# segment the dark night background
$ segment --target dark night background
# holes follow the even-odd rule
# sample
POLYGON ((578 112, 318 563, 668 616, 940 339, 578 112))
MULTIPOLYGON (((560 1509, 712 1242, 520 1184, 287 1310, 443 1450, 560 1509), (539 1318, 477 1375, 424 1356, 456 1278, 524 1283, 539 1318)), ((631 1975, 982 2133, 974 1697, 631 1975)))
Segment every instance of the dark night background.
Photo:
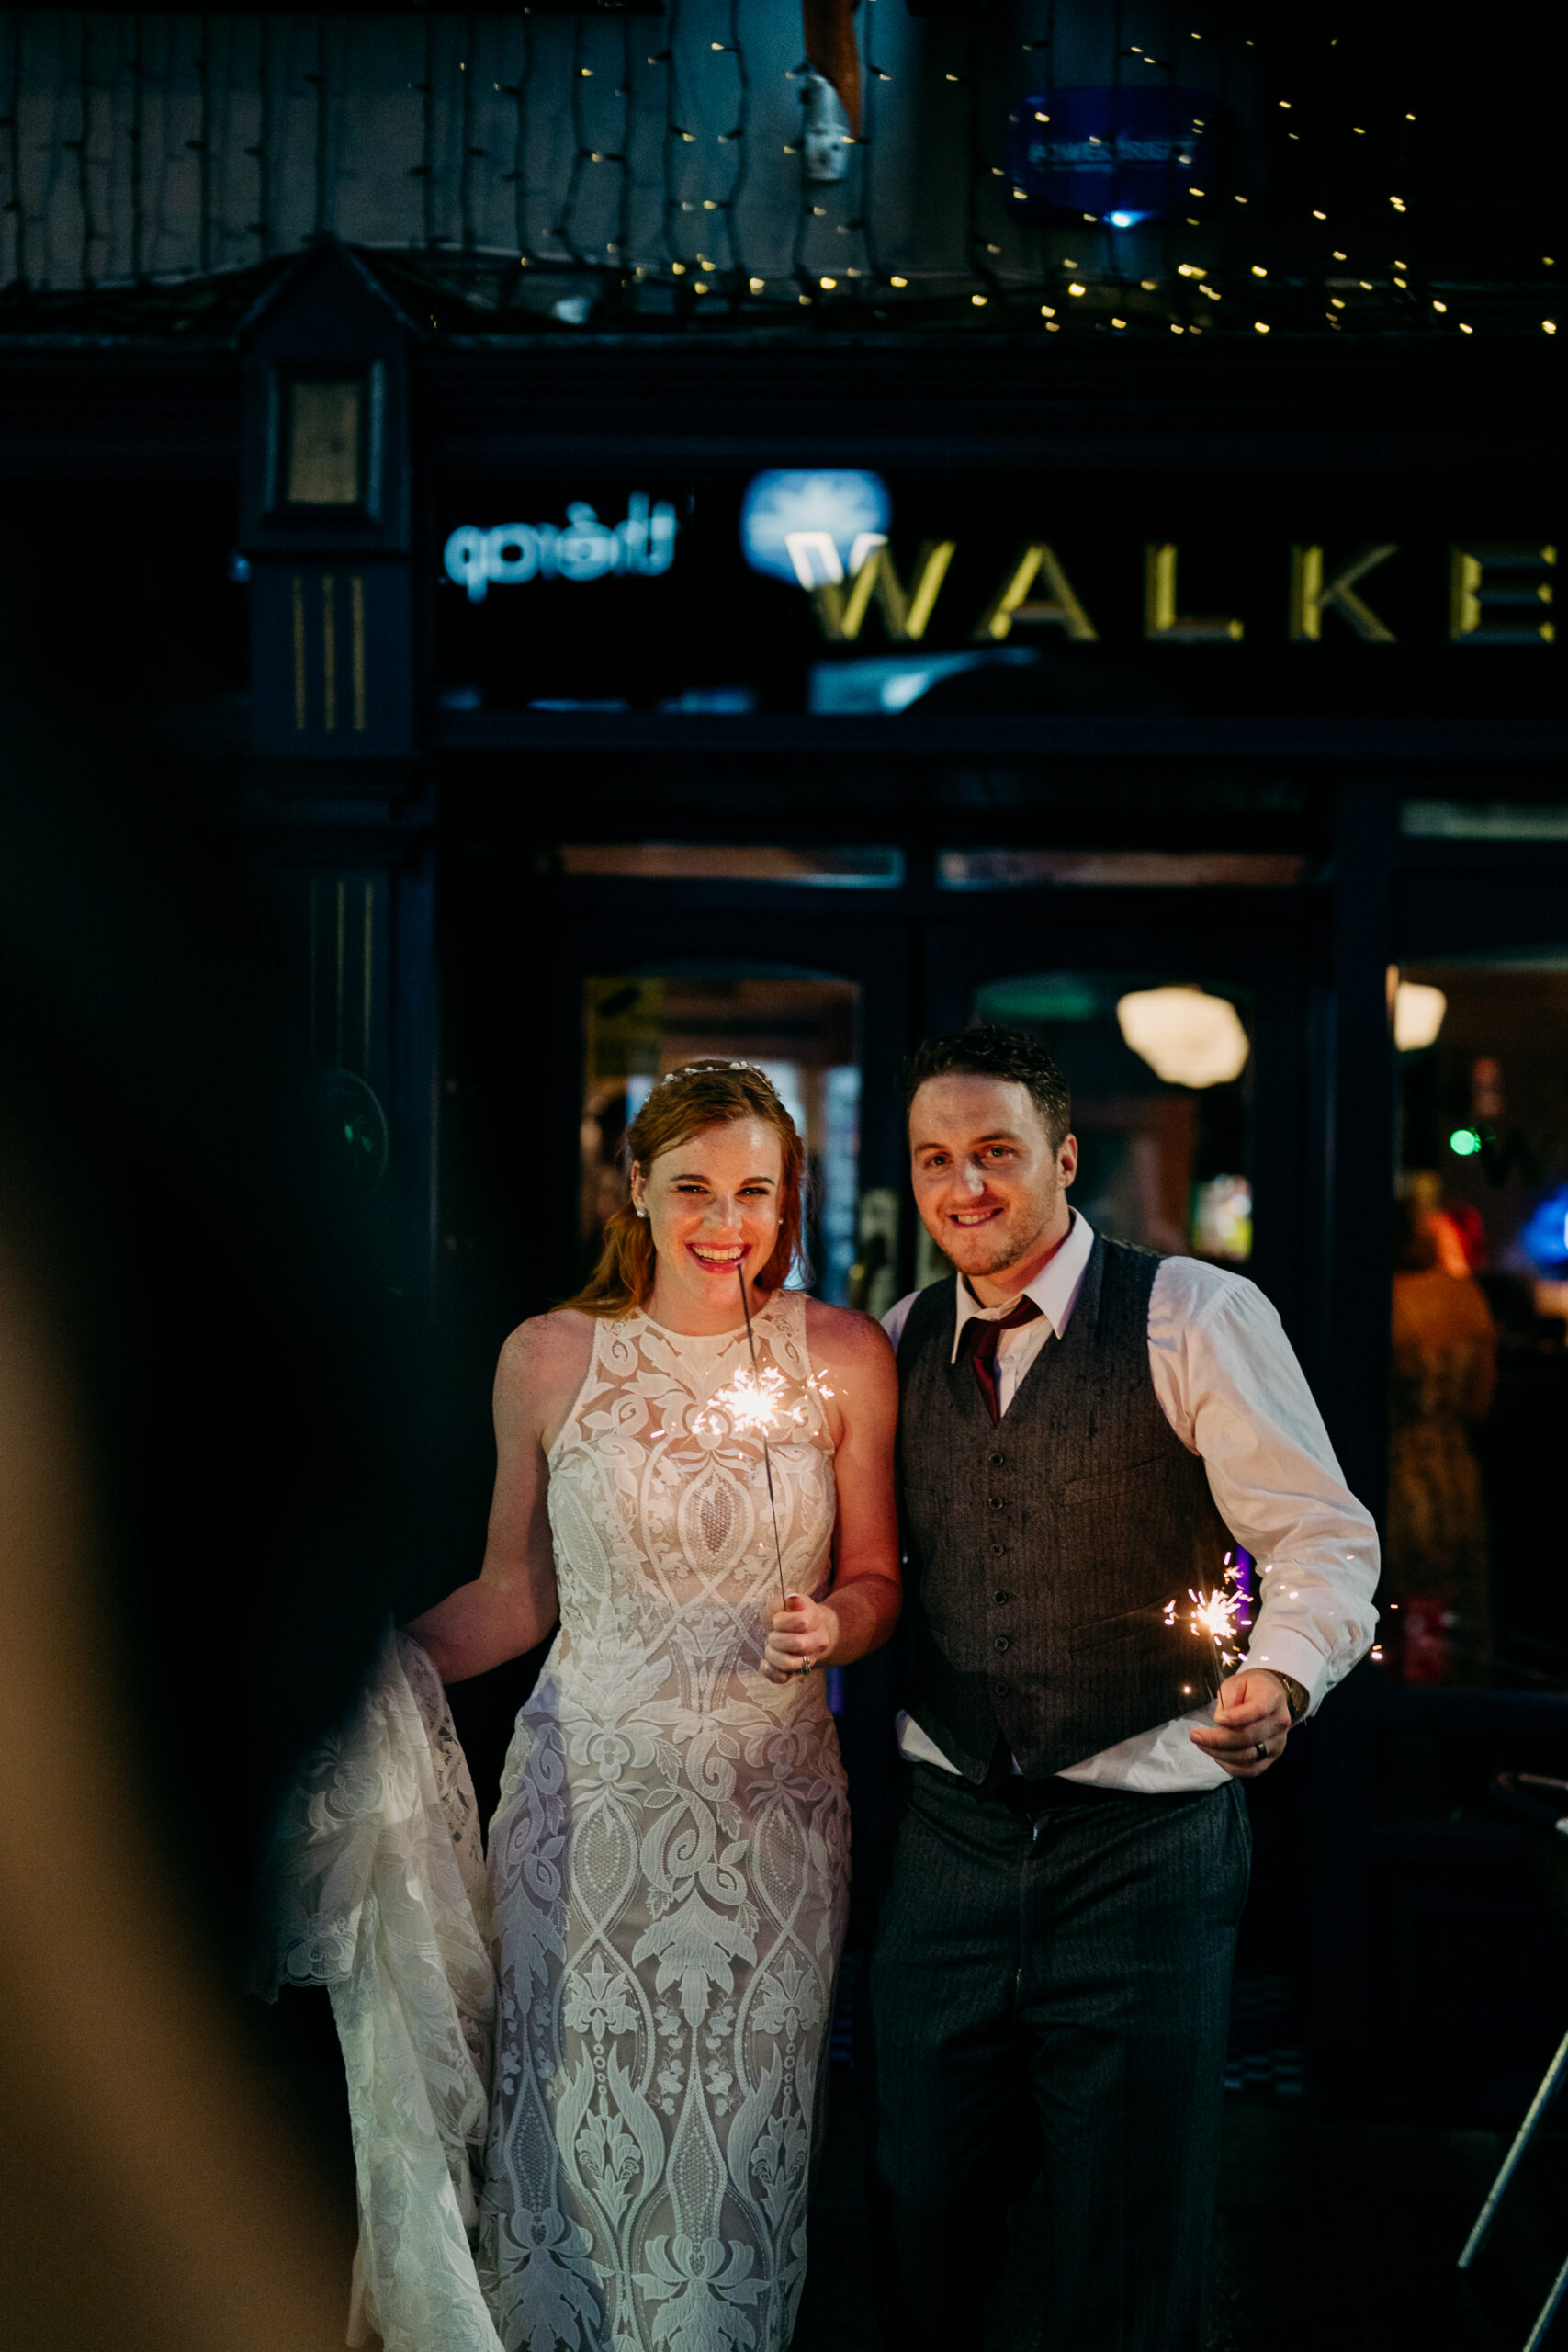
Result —
MULTIPOLYGON (((797 17, 739 11, 752 94, 738 195, 728 10, 212 10, 201 18, 0 11, 0 633, 1 1238, 53 1301, 79 1386, 106 1530, 104 1634, 212 1982, 239 1982, 257 1847, 293 1758, 340 1714, 380 1629, 474 1572, 490 1495, 489 1384, 501 1339, 578 1279, 589 991, 600 976, 853 985, 860 1192, 904 1193, 895 1072, 918 1035, 967 1020, 987 989, 1067 975, 1100 1009, 1056 1038, 1112 1168, 1141 1076, 1111 1010, 1127 985, 1195 980, 1242 1007, 1254 1050, 1245 1080, 1194 1114, 1193 1181, 1245 1167, 1256 1204, 1251 1272, 1280 1306, 1355 1487, 1388 1514, 1391 1200, 1423 1170, 1513 1238, 1556 1182, 1568 853, 1563 645, 1454 641, 1450 551, 1562 544, 1562 17, 1545 9, 1441 27, 1386 6, 1256 25, 1245 9, 862 6, 867 135, 844 183, 812 188, 791 153, 797 17), (1218 97, 1223 163, 1202 198, 1117 240, 1100 222, 1005 219, 1004 117, 1021 94, 1156 73, 1218 97), (892 493, 892 557, 906 583, 926 540, 958 546, 924 638, 829 643, 804 594, 746 568, 737 526, 746 483, 766 467, 870 469, 892 493), (633 489, 676 504, 677 557, 660 579, 492 587, 473 605, 441 569, 454 526, 621 514, 633 489), (942 677, 898 716, 811 708, 814 667, 962 652, 1021 545, 1049 540, 1101 639, 1017 623, 1003 648, 1036 658, 942 677), (296 378, 379 370, 382 496, 323 516, 268 500, 279 402, 296 378), (1289 548, 1398 545, 1359 589, 1399 642, 1287 642, 1289 548), (1453 1164, 1481 1055, 1498 1056, 1539 1173, 1453 1164), (1181 613, 1239 618, 1240 644, 1154 645, 1143 638, 1144 547, 1178 543, 1181 613), (1449 1028, 1421 1054, 1391 1050, 1390 967, 1448 989, 1449 1028), (841 852, 878 854, 886 887, 845 888, 829 866, 841 852), (367 642, 352 651, 348 580, 372 582, 367 642), (949 857, 981 860, 983 887, 952 888, 949 857)), ((1393 1635, 1252 1793, 1257 1869, 1241 1948, 1209 2348, 1521 2343, 1564 2253, 1562 2134, 1541 2133, 1472 2281, 1452 2261, 1564 2022, 1561 1848, 1496 1800, 1499 1772, 1568 1773, 1559 1477, 1566 1414, 1561 1328, 1500 1242, 1482 1272, 1499 1316, 1499 1407, 1481 1437, 1499 1614, 1519 1636, 1486 1673, 1414 1679, 1393 1635)), ((869 2337, 852 1985, 889 1824, 891 1655, 849 1671, 840 1727, 854 1785, 859 1875, 800 2352, 869 2337)), ((304 2001, 257 2017, 231 2007, 329 2167, 346 2239, 353 2199, 331 2030, 304 2001)), ((454 1694, 483 1796, 536 1658, 454 1694)), ((907 1200, 887 1261, 896 1295, 918 1272, 907 1200)), ((1026 2262, 995 2327, 1029 2341, 1026 2262)))

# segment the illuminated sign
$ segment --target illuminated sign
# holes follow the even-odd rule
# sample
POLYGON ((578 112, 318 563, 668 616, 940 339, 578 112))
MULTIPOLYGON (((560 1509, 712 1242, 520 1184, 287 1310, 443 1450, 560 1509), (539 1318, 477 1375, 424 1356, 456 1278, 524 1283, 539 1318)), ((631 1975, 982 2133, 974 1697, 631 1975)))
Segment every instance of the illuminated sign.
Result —
MULTIPOLYGON (((885 537, 865 533, 845 571, 809 576, 806 566, 796 566, 800 584, 809 592, 822 636, 835 642, 857 640, 874 604, 889 640, 923 639, 959 545, 955 540, 929 540, 920 548, 906 580, 885 537)), ((1542 610, 1554 603, 1555 547, 1538 544, 1490 544, 1450 548, 1448 639, 1453 643, 1520 646, 1553 643, 1555 624, 1542 610)), ((1285 635, 1293 642, 1320 642, 1329 615, 1363 643, 1395 644, 1396 635, 1359 593, 1359 582, 1401 552, 1397 542, 1364 547, 1330 569, 1318 544, 1294 544, 1290 549, 1285 635)), ((1100 633, 1053 546, 1040 539, 1021 547, 966 633, 974 643, 1002 642, 1019 626, 1056 628, 1070 641, 1096 642, 1100 633)), ((1142 638, 1148 643, 1235 645, 1244 639, 1244 623, 1235 616, 1183 614, 1178 600, 1178 545, 1167 541, 1145 543, 1142 638)))
POLYGON ((886 484, 875 472, 854 469, 774 469, 754 476, 743 496, 739 522, 741 548, 748 565, 755 571, 810 589, 838 585, 859 573, 869 553, 885 545, 892 518, 892 499, 886 484))
POLYGON ((503 524, 487 528, 464 524, 452 531, 446 543, 443 559, 447 577, 466 590, 471 603, 483 603, 491 585, 519 585, 536 579, 585 582, 607 577, 657 577, 671 570, 678 527, 674 506, 664 501, 651 503, 648 492, 637 490, 628 494, 626 516, 613 526, 600 521, 594 506, 580 501, 568 504, 565 527, 548 522, 503 524))
POLYGON ((1191 201, 1216 192, 1215 164, 1208 150, 1217 101, 1201 91, 1129 86, 1056 90, 1022 98, 1009 115, 1008 160, 1012 215, 1021 220, 1068 215, 1125 229, 1174 212, 1186 215, 1191 201))
POLYGON ((465 464, 437 483, 426 569, 432 706, 449 712, 822 713, 1018 712, 1149 714, 1243 708, 1473 717, 1506 703, 1510 718, 1560 714, 1556 514, 1533 482, 1502 487, 1491 477, 1385 486, 1370 503, 1359 481, 1327 481, 1315 470, 1261 482, 1245 468, 1159 479, 1055 468, 865 468, 829 450, 820 465, 706 466, 639 457, 521 472, 465 464))

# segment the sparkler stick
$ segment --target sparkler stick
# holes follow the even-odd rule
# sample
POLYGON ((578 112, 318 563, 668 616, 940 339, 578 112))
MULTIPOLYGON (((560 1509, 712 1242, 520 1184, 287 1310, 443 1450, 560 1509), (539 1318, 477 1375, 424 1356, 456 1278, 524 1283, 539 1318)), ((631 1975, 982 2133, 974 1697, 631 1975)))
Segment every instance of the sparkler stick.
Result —
MULTIPOLYGON (((757 1432, 761 1442, 782 1602, 786 1609, 788 1600, 784 1570, 767 1429, 760 1415, 756 1419, 757 1432)), ((737 1267, 738 1277, 754 1384, 761 1393, 761 1380, 758 1369, 757 1354, 747 1292, 743 1260, 737 1267)))
MULTIPOLYGON (((1212 1645, 1216 1678, 1211 1695, 1217 1701, 1220 1688, 1227 1673, 1240 1662, 1239 1636, 1245 1623, 1238 1613, 1249 1606, 1249 1598, 1241 1582, 1240 1566, 1227 1555, 1222 1587, 1213 1590, 1189 1589, 1188 1630, 1195 1638, 1207 1634, 1212 1645)), ((1176 1624, 1177 1603, 1173 1600, 1166 1604, 1164 1623, 1168 1629, 1176 1624)))
POLYGON ((1234 1662, 1239 1654, 1235 1646, 1237 1594, 1222 1589, 1189 1595, 1193 1603, 1190 1623, 1194 1633, 1207 1633, 1213 1647, 1215 1678, 1214 1693, 1216 1700, 1229 1663, 1234 1662))
MULTIPOLYGON (((726 1418, 722 1421, 705 1412, 694 1426, 717 1435, 723 1434, 727 1421, 729 1434, 755 1436, 761 1443, 781 1595, 786 1610, 789 1598, 784 1577, 775 1491, 772 1470, 770 1434, 780 1429, 781 1421, 803 1426, 809 1416, 805 1393, 792 1405, 784 1404, 785 1378, 776 1366, 760 1369, 743 1266, 737 1267, 750 1363, 712 1396, 708 1403, 726 1418)), ((801 1385, 823 1400, 835 1393, 808 1367, 801 1385)), ((802 1660, 798 1671, 809 1672, 809 1665, 802 1660)))

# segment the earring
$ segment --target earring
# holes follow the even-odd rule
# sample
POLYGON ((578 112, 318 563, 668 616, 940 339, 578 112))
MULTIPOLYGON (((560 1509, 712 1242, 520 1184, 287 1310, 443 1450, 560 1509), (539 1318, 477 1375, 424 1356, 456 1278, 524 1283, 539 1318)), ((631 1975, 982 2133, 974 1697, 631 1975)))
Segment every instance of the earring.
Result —
POLYGON ((646 1218, 648 1212, 645 1204, 637 1202, 634 1205, 637 1216, 640 1218, 646 1218))

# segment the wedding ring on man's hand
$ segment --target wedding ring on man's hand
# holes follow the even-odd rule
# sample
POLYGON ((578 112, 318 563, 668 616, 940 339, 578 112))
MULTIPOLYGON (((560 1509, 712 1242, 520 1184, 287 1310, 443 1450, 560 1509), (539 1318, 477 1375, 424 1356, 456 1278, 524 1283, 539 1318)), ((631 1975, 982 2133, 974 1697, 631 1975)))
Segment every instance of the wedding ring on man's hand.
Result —
POLYGON ((1260 1762, 1267 1761, 1269 1758, 1269 1752, 1266 1743, 1256 1743, 1255 1751, 1257 1760, 1260 1762))

